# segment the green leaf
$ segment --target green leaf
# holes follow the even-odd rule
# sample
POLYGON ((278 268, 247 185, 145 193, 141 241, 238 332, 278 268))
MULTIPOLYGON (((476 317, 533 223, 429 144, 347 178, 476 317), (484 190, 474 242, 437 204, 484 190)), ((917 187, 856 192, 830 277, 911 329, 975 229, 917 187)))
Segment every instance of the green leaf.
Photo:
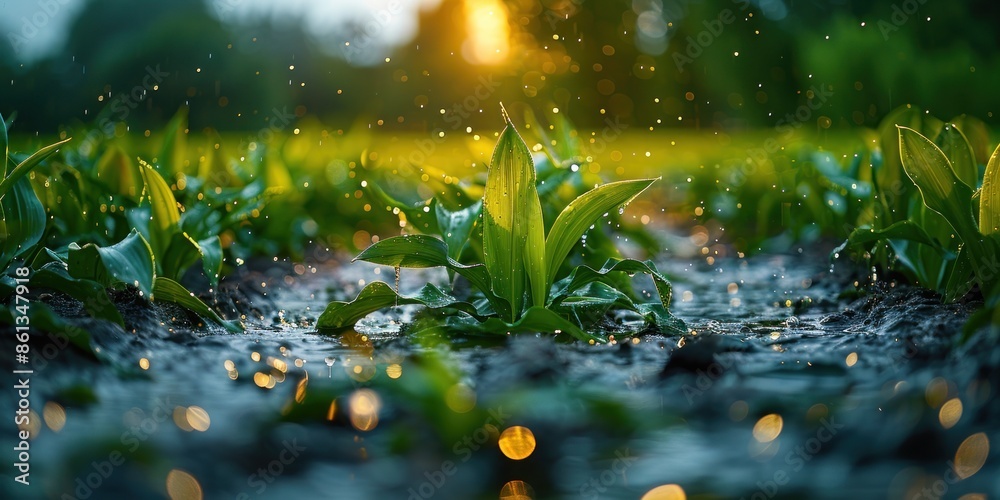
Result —
POLYGON ((948 158, 935 144, 915 130, 899 126, 900 155, 904 170, 920 191, 925 205, 932 210, 946 217, 959 233, 969 225, 974 225, 971 209, 972 190, 958 179, 948 158))
POLYGON ((920 191, 925 206, 945 217, 963 243, 971 261, 981 286, 993 281, 996 277, 990 275, 984 267, 989 255, 975 222, 972 212, 972 189, 957 178, 948 159, 936 145, 918 132, 905 127, 899 127, 899 136, 901 159, 905 171, 920 191))
POLYGON ((188 151, 187 142, 188 117, 189 109, 185 106, 180 108, 171 119, 166 128, 166 133, 157 159, 159 164, 165 167, 169 173, 175 175, 179 173, 194 173, 187 170, 193 170, 190 165, 185 165, 185 157, 188 151))
POLYGON ((548 270, 548 283, 552 284, 563 261, 580 238, 591 226, 600 221, 602 215, 630 202, 639 194, 650 186, 657 179, 641 179, 609 183, 590 190, 574 200, 562 211, 553 224, 546 240, 546 266, 548 270))
POLYGON ((986 164, 989 159, 990 151, 990 134, 988 128, 985 123, 977 118, 966 115, 961 115, 952 119, 950 123, 959 129, 962 133, 967 138, 974 153, 974 158, 977 166, 986 164))
POLYGON ((541 207, 536 186, 536 176, 530 153, 508 117, 504 114, 506 125, 500 136, 494 151, 488 174, 484 195, 484 261, 489 274, 493 279, 493 291, 511 304, 510 322, 518 318, 523 307, 525 290, 530 286, 533 303, 537 305, 544 304, 547 292, 546 281, 544 228, 541 213, 541 207))
POLYGON ((491 278, 484 265, 462 265, 449 257, 447 244, 441 240, 428 235, 407 235, 384 239, 370 246, 354 259, 387 266, 413 268, 445 267, 466 278, 470 283, 481 291, 499 315, 509 316, 510 305, 502 298, 493 293, 491 286, 491 278))
POLYGON ((124 327, 124 320, 106 292, 105 286, 93 280, 87 279, 78 279, 71 276, 60 262, 52 262, 31 274, 30 283, 33 288, 43 288, 58 291, 66 294, 81 302, 86 312, 92 317, 113 322, 124 327))
POLYGON ((550 307, 555 307, 568 298, 578 290, 594 282, 602 282, 615 287, 612 273, 625 273, 631 276, 638 273, 648 274, 652 279, 659 298, 659 302, 637 304, 635 310, 647 316, 648 320, 659 328, 662 334, 672 334, 684 331, 682 322, 668 312, 672 294, 672 287, 666 277, 660 273, 652 261, 642 262, 630 259, 609 259, 601 268, 596 270, 588 266, 577 266, 567 278, 556 283, 550 303, 550 307))
POLYGON ((467 243, 474 228, 479 221, 482 211, 482 201, 478 201, 472 205, 456 211, 449 210, 436 199, 433 205, 439 230, 442 237, 448 248, 448 256, 453 260, 458 261, 464 248, 467 243))
POLYGON ((377 185, 371 182, 366 185, 367 190, 377 203, 389 208, 402 212, 405 217, 408 224, 421 233, 426 234, 441 234, 436 214, 431 214, 431 208, 432 200, 429 200, 415 204, 408 204, 397 200, 388 194, 377 185))
POLYGON ((144 191, 143 196, 149 203, 151 211, 149 227, 150 238, 149 242, 154 255, 163 257, 170 244, 174 234, 179 231, 180 214, 175 197, 169 186, 160 174, 149 164, 140 159, 140 171, 144 185, 144 191))
POLYGON ((988 161, 980 195, 980 205, 979 230, 982 234, 997 238, 1000 233, 1000 146, 998 146, 988 161))
POLYGON ((143 184, 135 164, 118 144, 112 144, 101 157, 96 167, 98 179, 114 194, 122 195, 134 199, 140 194, 143 184))
POLYGON ((0 154, 2 154, 2 158, 0 158, 0 181, 7 177, 8 153, 8 146, 9 146, 7 130, 2 114, 0 114, 0 154))
POLYGON ((588 333, 572 322, 552 311, 541 306, 533 306, 526 309, 517 321, 509 323, 494 317, 489 318, 477 325, 469 325, 463 329, 467 334, 470 330, 480 333, 498 335, 505 335, 509 333, 548 333, 557 334, 566 333, 579 340, 587 342, 606 343, 605 338, 588 333))
POLYGON ((388 307, 399 305, 422 305, 432 309, 452 308, 466 313, 474 317, 481 318, 482 316, 475 306, 467 302, 461 301, 453 297, 429 282, 414 295, 400 295, 386 283, 377 281, 367 284, 353 301, 347 302, 334 301, 330 303, 317 321, 317 330, 330 332, 352 327, 361 319, 371 313, 388 307))
POLYGON ((973 274, 972 264, 970 260, 968 252, 960 250, 957 257, 949 271, 950 273, 946 281, 944 293, 944 298, 946 302, 952 302, 963 296, 970 291, 973 282, 969 279, 973 274))
POLYGON ((53 154, 63 145, 70 141, 73 138, 69 138, 47 146, 35 152, 19 164, 5 177, 0 182, 0 199, 2 199, 15 183, 43 161, 53 154))
POLYGON ((974 190, 978 187, 978 165, 975 158, 975 154, 970 143, 964 134, 953 124, 946 124, 937 139, 937 144, 950 162, 957 178, 974 190))
POLYGON ((862 226, 855 229, 850 235, 845 245, 851 247, 861 245, 868 245, 879 241, 896 239, 916 242, 936 248, 940 251, 941 249, 937 241, 930 237, 922 227, 909 220, 905 220, 896 223, 884 229, 878 230, 874 229, 869 226, 862 226))
POLYGON ((42 239, 46 225, 46 218, 44 209, 31 186, 28 179, 22 177, 19 181, 13 184, 8 196, 3 197, 0 201, 0 214, 3 218, 3 223, 0 227, 2 239, 0 243, 0 269, 5 269, 12 260, 30 250, 42 239))
POLYGON ((172 235, 169 243, 165 251, 157 255, 156 261, 159 275, 175 280, 179 280, 184 273, 200 256, 200 250, 197 242, 184 232, 175 232, 172 235))
POLYGON ((155 274, 154 260, 149 244, 134 228, 125 239, 116 244, 103 248, 91 243, 80 247, 75 244, 70 245, 67 261, 69 274, 75 278, 92 280, 105 286, 113 286, 123 283, 135 286, 147 297, 152 296, 155 274))
POLYGON ((202 261, 203 272, 213 287, 217 286, 219 281, 222 268, 223 258, 223 252, 221 240, 219 236, 211 236, 197 242, 202 261))
POLYGON ((170 302, 178 304, 197 314, 222 326, 227 330, 233 333, 241 333, 245 328, 237 321, 229 321, 225 320, 198 298, 177 282, 168 278, 158 276, 155 280, 153 290, 153 300, 170 302))

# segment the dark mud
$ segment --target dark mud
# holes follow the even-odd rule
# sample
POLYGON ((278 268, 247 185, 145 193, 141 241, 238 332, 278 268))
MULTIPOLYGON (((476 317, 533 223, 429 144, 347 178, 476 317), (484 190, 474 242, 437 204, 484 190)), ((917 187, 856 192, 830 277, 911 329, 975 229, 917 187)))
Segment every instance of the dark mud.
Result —
MULTIPOLYGON (((683 338, 621 337, 610 345, 594 346, 537 335, 453 340, 405 334, 412 310, 403 309, 367 318, 351 333, 334 338, 314 333, 312 323, 329 300, 353 297, 363 280, 394 281, 392 270, 356 265, 295 266, 279 262, 251 263, 220 287, 217 306, 231 317, 244 316, 249 331, 237 336, 200 323, 182 310, 118 296, 128 322, 125 329, 83 317, 73 321, 91 334, 96 357, 69 346, 51 360, 37 360, 31 395, 36 434, 31 444, 31 487, 16 485, 5 469, 3 498, 158 498, 187 485, 182 470, 194 478, 206 498, 493 498, 526 489, 536 498, 637 498, 658 485, 676 483, 692 498, 955 498, 971 492, 1000 497, 1000 403, 1000 352, 981 338, 959 347, 954 340, 976 303, 944 305, 931 293, 883 284, 854 294, 848 265, 832 269, 822 252, 741 259, 671 260, 661 266, 675 284, 673 309, 693 331, 683 338), (498 433, 516 424, 531 429, 537 445, 525 460, 511 460, 498 448, 498 433)), ((55 294, 36 298, 71 316, 78 305, 55 294)), ((13 421, 5 416, 0 441, 7 454, 15 446, 13 421)), ((404 272, 403 289, 443 276, 404 272)), ((14 409, 13 390, 2 392, 3 408, 14 409)), ((35 347, 40 353, 50 340, 39 339, 35 347)))

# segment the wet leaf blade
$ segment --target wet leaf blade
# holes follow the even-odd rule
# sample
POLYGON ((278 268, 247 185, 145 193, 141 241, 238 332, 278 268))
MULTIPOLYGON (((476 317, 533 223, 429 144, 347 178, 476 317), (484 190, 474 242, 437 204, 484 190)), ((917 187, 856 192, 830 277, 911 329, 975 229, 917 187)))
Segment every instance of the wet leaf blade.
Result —
POLYGON ((448 256, 457 262, 468 241, 473 230, 478 223, 482 210, 482 201, 478 201, 470 206, 454 211, 449 210, 439 201, 435 200, 433 204, 439 230, 448 248, 448 256))
POLYGON ((6 124, 3 118, 2 114, 0 114, 0 155, 3 155, 0 159, 0 180, 4 180, 7 176, 8 156, 8 148, 9 144, 6 124))
POLYGON ((517 321, 509 323, 494 317, 489 318, 478 324, 478 331, 483 333, 505 335, 509 333, 566 333, 579 340, 587 342, 592 341, 596 343, 603 343, 607 341, 602 337, 588 333, 572 322, 552 311, 541 306, 533 306, 524 310, 522 315, 517 321))
POLYGON ((969 257, 969 253, 960 249, 956 259, 949 271, 949 275, 946 282, 944 296, 945 302, 952 302, 966 294, 971 288, 973 282, 969 279, 973 274, 973 269, 969 257))
POLYGON ((906 220, 895 223, 886 228, 880 230, 865 226, 856 228, 850 235, 847 242, 847 246, 867 245, 878 241, 895 239, 911 241, 940 249, 940 245, 931 237, 929 236, 923 228, 912 221, 906 220))
POLYGON ((988 161, 980 195, 980 210, 979 229, 982 234, 997 238, 1000 233, 1000 146, 998 146, 988 161))
POLYGON ((952 227, 968 252, 980 285, 985 286, 995 280, 997 276, 991 276, 984 267, 989 260, 990 256, 974 219, 972 211, 972 189, 956 177, 947 157, 935 144, 919 133, 906 127, 899 127, 899 137, 901 160, 906 173, 918 188, 926 207, 942 215, 952 227))
POLYGON ((510 307, 506 300, 493 293, 491 285, 492 279, 484 265, 463 265, 448 257, 448 246, 443 240, 427 235, 407 235, 383 239, 364 250, 355 259, 382 265, 411 268, 445 267, 464 277, 474 286, 482 292, 498 314, 509 315, 510 307))
POLYGON ((921 193, 925 206, 946 217, 960 235, 971 226, 973 221, 971 207, 972 190, 958 179, 950 162, 943 152, 935 144, 915 130, 905 127, 899 127, 899 136, 901 160, 905 171, 921 193))
POLYGON ((180 214, 175 197, 169 186, 160 174, 148 163, 141 162, 140 170, 144 185, 144 197, 148 200, 151 211, 149 225, 150 242, 154 255, 163 256, 170 244, 173 236, 179 229, 180 214))
MULTIPOLYGON (((5 195, 14 185, 20 179, 46 159, 57 151, 60 147, 68 142, 73 138, 69 138, 47 146, 35 152, 19 164, 5 177, 0 182, 0 199, 2 199, 5 195)), ((7 158, 5 153, 5 159, 7 158)))
POLYGON ((367 284, 353 301, 345 302, 336 301, 330 303, 321 315, 317 322, 318 331, 333 332, 352 327, 361 319, 375 311, 397 305, 422 305, 432 309, 453 308, 474 316, 478 316, 478 312, 474 305, 457 299, 451 296, 432 284, 427 284, 414 295, 401 295, 386 283, 378 281, 367 284))
POLYGON ((236 321, 227 321, 184 287, 175 281, 168 278, 158 276, 155 280, 153 290, 153 299, 157 301, 164 301, 178 304, 202 317, 210 320, 223 327, 231 333, 240 333, 244 330, 242 325, 236 321))
POLYGON ((641 179, 609 183, 590 190, 574 200, 562 211, 553 224, 546 241, 546 264, 548 271, 548 283, 554 283, 559 268, 575 244, 590 227, 600 221, 601 216, 632 200, 650 186, 657 179, 641 179))
POLYGON ((11 260, 32 249, 43 237, 46 224, 46 217, 44 208, 38 199, 28 179, 23 177, 13 184, 8 194, 0 200, 0 214, 3 218, 3 240, 0 244, 0 269, 5 269, 11 260))
POLYGON ((99 247, 93 244, 88 244, 82 247, 71 246, 67 257, 69 275, 75 278, 92 280, 104 286, 113 286, 123 283, 135 286, 147 297, 151 295, 156 274, 150 246, 134 228, 128 236, 116 244, 106 247, 99 247))
POLYGON ((972 146, 964 134, 953 124, 948 124, 942 130, 938 137, 937 142, 942 151, 949 160, 958 179, 974 190, 978 185, 978 167, 972 146))
POLYGON ((614 273, 625 273, 630 275, 638 273, 648 274, 652 279, 660 301, 656 302, 635 304, 634 310, 641 313, 663 333, 668 334, 684 333, 683 321, 673 316, 669 311, 669 307, 672 296, 672 287, 668 279, 660 273, 651 261, 643 262, 630 259, 610 259, 599 269, 594 269, 588 266, 579 266, 567 277, 555 284, 550 304, 550 308, 556 306, 583 287, 595 282, 602 282, 614 287, 615 283, 612 279, 614 273))
POLYGON ((379 204, 399 210, 405 217, 408 224, 421 233, 426 234, 441 234, 441 230, 438 224, 438 220, 436 216, 430 213, 430 200, 414 205, 405 203, 394 198, 387 193, 374 183, 368 183, 366 187, 367 191, 375 200, 379 204))
POLYGON ((492 290, 511 304, 511 314, 507 319, 512 321, 518 317, 524 303, 524 296, 529 280, 534 303, 543 303, 547 291, 545 285, 545 271, 544 228, 541 220, 531 220, 541 217, 541 208, 536 186, 536 177, 530 151, 505 115, 507 123, 494 150, 484 193, 483 207, 484 219, 484 261, 489 274, 493 279, 492 290))

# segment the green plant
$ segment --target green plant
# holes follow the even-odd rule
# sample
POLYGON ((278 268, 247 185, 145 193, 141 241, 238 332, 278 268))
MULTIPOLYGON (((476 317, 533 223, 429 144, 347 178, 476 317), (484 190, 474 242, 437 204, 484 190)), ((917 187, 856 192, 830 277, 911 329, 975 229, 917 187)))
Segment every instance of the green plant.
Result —
POLYGON ((683 323, 668 312, 672 287, 651 261, 611 258, 597 269, 581 264, 559 280, 561 265, 580 238, 605 215, 630 202, 656 180, 649 179, 615 182, 597 187, 572 200, 557 216, 546 235, 533 160, 525 144, 504 111, 505 127, 494 150, 482 200, 455 211, 446 208, 442 199, 430 200, 422 208, 406 207, 404 212, 426 233, 438 233, 441 238, 425 234, 386 238, 372 245, 354 259, 382 265, 413 268, 443 267, 466 279, 477 291, 463 300, 429 283, 414 295, 402 295, 385 283, 373 281, 351 302, 331 302, 317 322, 318 329, 331 332, 350 327, 368 313, 396 304, 418 304, 444 316, 436 325, 455 330, 501 334, 518 330, 564 332, 578 339, 604 342, 604 337, 586 331, 613 309, 626 309, 640 314, 646 323, 667 334, 683 331, 683 323), (629 276, 639 273, 651 276, 660 301, 642 303, 625 290, 617 289, 614 277, 623 273, 629 276), (458 259, 480 225, 482 234, 482 263, 463 264, 458 259))
POLYGON ((1000 246, 1000 191, 997 186, 1000 169, 1000 147, 986 162, 985 170, 980 168, 980 159, 986 159, 988 135, 980 121, 962 116, 945 123, 910 107, 891 113, 883 125, 881 149, 888 156, 873 162, 873 177, 876 188, 870 207, 860 219, 861 224, 837 252, 854 249, 863 251, 870 265, 882 273, 900 270, 918 284, 940 292, 947 302, 967 294, 975 283, 990 302, 997 289, 1000 267, 997 257, 1000 246))
MULTIPOLYGON (((176 281, 199 258, 211 284, 216 285, 222 261, 222 250, 217 233, 196 241, 182 229, 178 202, 162 177, 145 163, 136 168, 118 147, 110 147, 98 163, 87 166, 78 156, 70 156, 82 169, 54 161, 33 175, 41 190, 38 196, 27 174, 53 155, 68 139, 50 145, 27 157, 8 173, 7 132, 0 116, 0 148, 3 152, 0 210, 3 216, 0 234, 0 267, 4 272, 0 289, 4 297, 9 296, 12 280, 5 274, 15 259, 34 270, 30 280, 31 287, 57 290, 78 299, 90 315, 122 325, 123 320, 104 289, 132 285, 146 298, 174 302, 233 331, 241 331, 239 323, 225 321, 176 281), (44 245, 58 233, 70 240, 51 249, 44 245), (134 228, 123 237, 114 238, 115 227, 128 229, 129 221, 134 228), (121 210, 107 213, 107 204, 121 203, 121 210), (80 245, 78 237, 92 242, 80 245), (137 202, 126 201, 140 195, 137 202)), ((198 215, 198 227, 212 229, 211 218, 198 215)))

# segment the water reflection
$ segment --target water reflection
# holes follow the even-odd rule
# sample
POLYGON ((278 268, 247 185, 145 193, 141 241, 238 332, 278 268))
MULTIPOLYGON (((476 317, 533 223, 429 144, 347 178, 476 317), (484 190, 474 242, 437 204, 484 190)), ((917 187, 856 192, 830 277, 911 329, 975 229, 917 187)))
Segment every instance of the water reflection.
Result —
POLYGON ((504 430, 501 434, 498 442, 500 449, 505 456, 513 460, 523 460, 532 454, 536 445, 536 440, 531 430, 522 426, 513 426, 504 430))
POLYGON ((499 496, 500 500, 531 500, 535 498, 535 493, 530 484, 520 480, 511 480, 502 486, 499 496))
POLYGON ((640 500, 686 500, 686 495, 682 487, 676 484, 665 484, 652 489, 642 496, 640 500))

